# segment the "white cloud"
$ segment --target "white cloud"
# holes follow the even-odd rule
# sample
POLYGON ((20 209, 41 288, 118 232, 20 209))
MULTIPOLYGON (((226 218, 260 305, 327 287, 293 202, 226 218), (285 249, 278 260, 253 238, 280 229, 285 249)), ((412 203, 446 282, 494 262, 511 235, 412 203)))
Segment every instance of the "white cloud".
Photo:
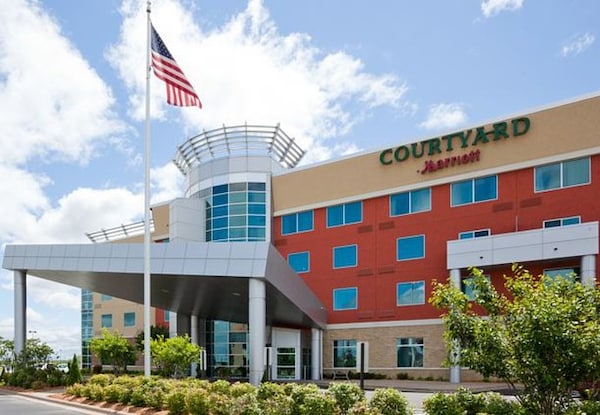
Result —
POLYGON ((468 119, 467 115, 462 104, 454 103, 447 104, 442 103, 440 104, 432 105, 429 109, 427 119, 420 124, 420 127, 430 130, 448 129, 456 127, 465 123, 468 119))
POLYGON ((587 49, 593 44, 595 40, 595 36, 590 33, 584 33, 584 34, 573 36, 569 40, 565 42, 561 48, 561 56, 566 57, 572 55, 577 55, 581 53, 587 49))
POLYGON ((169 163, 161 167, 153 168, 150 175, 152 188, 151 189, 151 203, 158 203, 168 201, 177 197, 183 197, 183 186, 184 178, 182 174, 173 163, 169 163))
POLYGON ((524 0, 484 0, 481 4, 481 8, 483 15, 487 18, 491 17, 504 11, 515 11, 521 8, 523 5, 524 0))
MULTIPOLYGON (((374 107, 389 106, 404 112, 403 99, 408 87, 391 74, 375 75, 368 72, 362 61, 344 52, 325 53, 313 45, 310 36, 301 33, 281 34, 260 0, 250 0, 246 10, 238 14, 221 27, 205 32, 193 21, 189 12, 180 1, 167 0, 155 3, 153 23, 174 56, 199 94, 205 109, 190 108, 167 112, 164 102, 164 85, 152 76, 152 113, 154 117, 165 118, 172 114, 183 117, 186 128, 194 134, 203 128, 212 129, 223 125, 255 124, 274 125, 280 122, 284 131, 296 139, 302 147, 310 150, 306 161, 330 157, 335 144, 326 140, 348 133, 354 123, 374 107), (179 25, 169 25, 168 21, 178 21, 179 25)), ((121 11, 124 17, 120 41, 109 50, 108 57, 131 92, 130 112, 139 119, 143 118, 143 101, 145 82, 136 69, 144 65, 145 13, 136 0, 125 0, 121 11)))
POLYGON ((0 10, 0 107, 2 118, 0 125, 0 162, 15 165, 23 164, 34 156, 62 158, 84 163, 89 159, 96 144, 111 135, 121 133, 123 124, 112 111, 114 100, 111 90, 69 41, 62 35, 59 27, 53 19, 40 9, 39 3, 33 0, 5 0, 0 10))

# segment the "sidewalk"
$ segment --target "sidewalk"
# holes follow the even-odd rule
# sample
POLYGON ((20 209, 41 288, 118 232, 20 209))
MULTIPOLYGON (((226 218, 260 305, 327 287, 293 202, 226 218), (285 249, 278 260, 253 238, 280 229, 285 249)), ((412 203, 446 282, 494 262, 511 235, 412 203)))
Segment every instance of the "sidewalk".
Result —
MULTIPOLYGON (((403 392, 410 392, 433 393, 440 392, 451 393, 462 387, 478 393, 491 391, 509 395, 514 394, 514 390, 511 389, 509 385, 499 382, 466 382, 455 384, 445 381, 404 380, 382 379, 364 379, 364 390, 371 390, 381 388, 393 388, 403 392)), ((359 383, 359 380, 354 379, 348 380, 334 380, 307 381, 305 382, 315 383, 322 387, 326 388, 331 382, 348 382, 359 383)))

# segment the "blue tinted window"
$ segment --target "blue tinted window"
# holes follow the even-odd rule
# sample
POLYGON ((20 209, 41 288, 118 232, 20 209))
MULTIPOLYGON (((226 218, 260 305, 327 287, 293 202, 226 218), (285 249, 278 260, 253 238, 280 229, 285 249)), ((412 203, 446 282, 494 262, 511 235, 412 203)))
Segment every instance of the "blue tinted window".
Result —
POLYGON ((225 193, 225 194, 214 195, 213 198, 213 206, 224 205, 226 205, 228 202, 228 194, 225 193))
POLYGON ((309 211, 301 212, 297 214, 298 222, 298 232, 309 231, 313 229, 313 211, 311 210, 309 211))
POLYGON ((282 235, 293 234, 293 233, 309 231, 313 230, 313 210, 306 211, 282 216, 282 235))
POLYGON ((357 265, 357 245, 349 245, 347 246, 333 247, 333 268, 337 268, 354 267, 357 265))
POLYGON ((128 312, 124 313, 124 327, 130 327, 135 326, 136 322, 135 321, 135 312, 128 312))
POLYGON ((390 215, 394 216, 430 210, 431 202, 431 193, 429 188, 414 191, 401 193, 390 196, 390 215))
POLYGON ((249 183, 248 184, 248 190, 255 191, 265 191, 265 183, 255 182, 251 182, 249 183))
POLYGON ((248 201, 251 202, 260 202, 264 203, 266 199, 266 197, 265 193, 248 192, 248 201))
POLYGON ((397 239, 397 259, 398 261, 414 259, 423 258, 425 255, 425 239, 424 235, 416 235, 418 236, 413 236, 401 238, 397 239))
POLYGON ((497 176, 490 176, 486 177, 463 181, 451 184, 451 202, 452 206, 456 206, 489 200, 493 200, 497 198, 497 176))
POLYGON ((338 205, 336 206, 332 206, 327 208, 327 226, 330 227, 342 225, 344 222, 343 209, 343 205, 338 205))
POLYGON ((587 156, 586 158, 571 160, 538 167, 535 170, 535 191, 543 191, 584 184, 590 183, 590 160, 587 156))
POLYGON ((260 204, 252 203, 248 205, 248 213, 251 214, 264 214, 266 213, 266 209, 265 204, 260 204))
POLYGON ((479 178, 474 180, 474 201, 477 202, 488 200, 493 200, 497 198, 496 176, 487 176, 489 177, 479 178))
POLYGON ((342 288, 333 290, 333 309, 336 311, 357 309, 357 287, 352 287, 350 288, 342 288))
POLYGON ((354 223, 358 223, 362 221, 362 201, 360 201, 327 207, 327 226, 332 227, 354 223))
POLYGON ((406 305, 425 304, 425 286, 424 281, 419 281, 415 282, 397 283, 397 306, 406 305))
POLYGON ((288 263, 292 269, 298 273, 308 272, 310 269, 310 259, 309 252, 300 252, 296 253, 288 254, 288 263))
POLYGON ((103 314, 101 317, 101 327, 104 328, 112 328, 112 314, 103 314))
POLYGON ((558 219, 548 220, 544 221, 543 226, 544 224, 544 228, 549 228, 553 227, 566 226, 580 223, 580 219, 579 215, 574 217, 570 217, 558 219))
POLYGON ((471 231, 467 231, 459 233, 459 239, 468 239, 487 236, 490 234, 489 229, 485 229, 483 230, 471 231))
POLYGON ((101 301, 108 301, 112 299, 113 297, 110 295, 102 294, 101 297, 101 301))
POLYGON ((228 191, 228 186, 229 185, 226 184, 222 185, 214 186, 213 189, 212 193, 214 194, 218 194, 225 193, 228 191))
POLYGON ((264 227, 266 223, 265 216, 254 216, 250 215, 249 217, 248 215, 248 225, 258 226, 262 226, 264 227))

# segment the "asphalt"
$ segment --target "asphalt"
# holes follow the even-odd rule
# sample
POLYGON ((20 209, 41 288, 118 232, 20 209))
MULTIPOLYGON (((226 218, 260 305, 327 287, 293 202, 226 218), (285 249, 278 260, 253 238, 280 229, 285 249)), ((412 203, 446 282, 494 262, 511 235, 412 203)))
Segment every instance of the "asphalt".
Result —
MULTIPOLYGON (((462 387, 477 393, 490 391, 497 392, 504 395, 513 395, 514 391, 506 383, 488 382, 466 382, 455 384, 439 381, 400 380, 380 379, 365 379, 363 385, 365 390, 370 391, 380 388, 393 388, 403 392, 430 393, 442 392, 443 393, 451 393, 462 387)), ((61 399, 52 396, 65 392, 63 388, 58 388, 40 391, 18 391, 0 388, 0 394, 19 394, 30 398, 49 401, 61 404, 68 406, 102 414, 131 415, 130 411, 120 411, 110 408, 104 408, 61 399)), ((321 381, 309 381, 316 384, 323 388, 327 388, 331 382, 349 382, 344 380, 323 380, 321 381)), ((354 383, 360 384, 360 380, 349 380, 354 383)))

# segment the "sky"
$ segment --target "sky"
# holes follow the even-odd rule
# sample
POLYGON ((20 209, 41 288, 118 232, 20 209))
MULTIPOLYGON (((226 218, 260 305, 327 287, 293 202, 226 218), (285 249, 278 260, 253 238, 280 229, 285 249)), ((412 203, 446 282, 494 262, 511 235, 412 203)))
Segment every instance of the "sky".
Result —
MULTIPOLYGON (((418 1, 298 0, 153 0, 152 23, 199 94, 204 109, 166 106, 164 83, 152 77, 150 98, 152 118, 151 195, 153 204, 183 195, 183 178, 172 162, 176 147, 190 137, 205 130, 240 124, 278 125, 306 151, 305 165, 358 152, 391 147, 522 113, 600 91, 599 1, 595 0, 425 0, 418 1)), ((0 235, 0 256, 8 243, 87 243, 86 233, 143 220, 146 16, 146 0, 2 0, 0 11, 0 235)), ((80 290, 28 277, 28 334, 50 344, 62 358, 80 351, 80 290)), ((2 269, 0 273, 0 337, 14 338, 13 273, 2 269)))

